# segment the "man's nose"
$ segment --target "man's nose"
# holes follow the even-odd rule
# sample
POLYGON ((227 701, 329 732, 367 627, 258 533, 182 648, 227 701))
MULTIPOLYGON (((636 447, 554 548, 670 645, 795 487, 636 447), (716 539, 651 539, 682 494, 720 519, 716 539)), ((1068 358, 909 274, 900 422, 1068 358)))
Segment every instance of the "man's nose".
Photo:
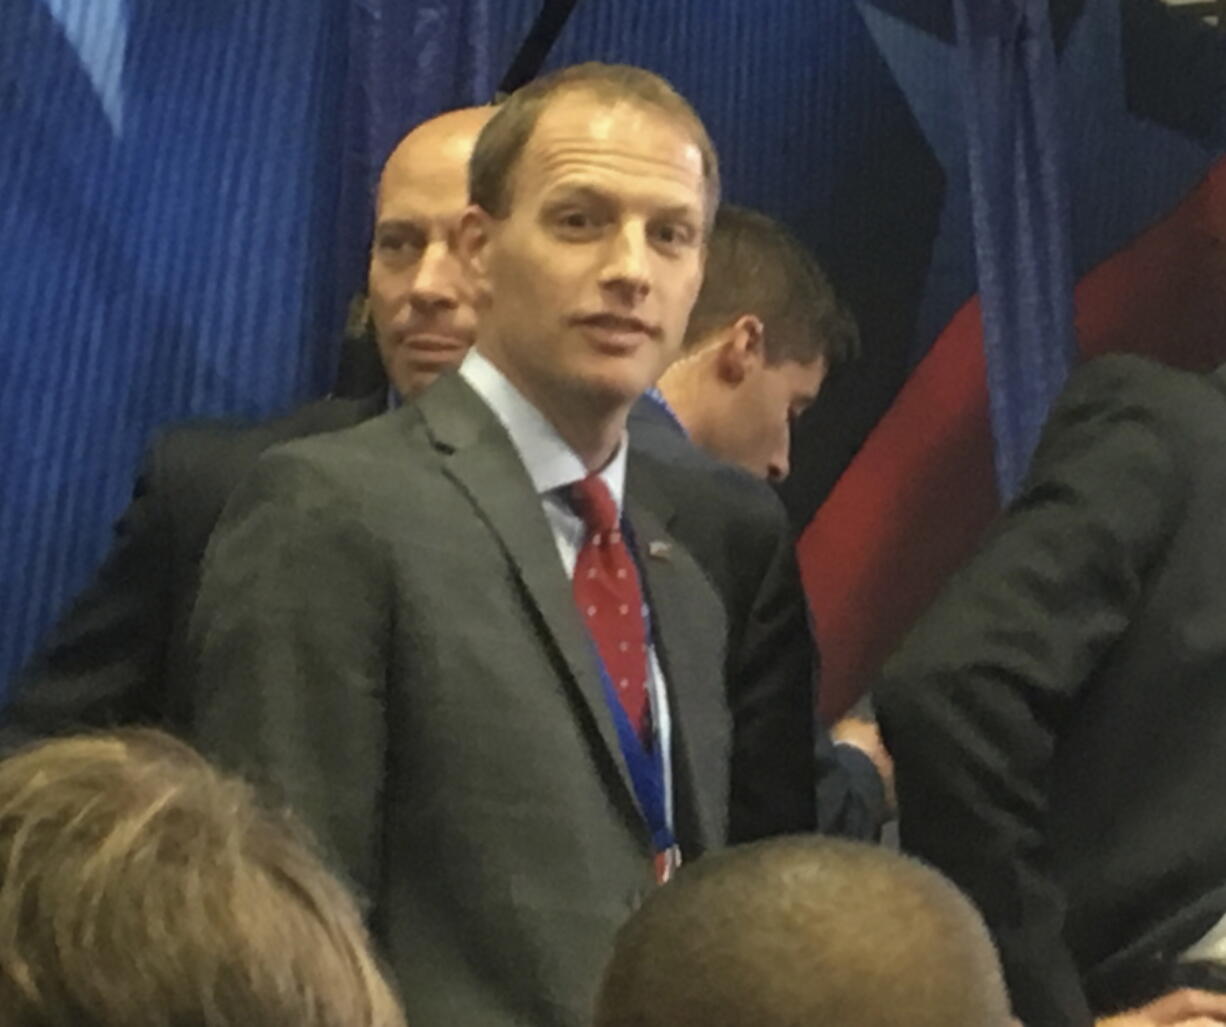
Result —
POLYGON ((776 483, 784 481, 790 473, 789 453, 790 447, 790 437, 786 436, 783 443, 777 448, 768 461, 767 476, 769 481, 776 483))
POLYGON ((428 245, 415 271, 409 300, 413 306, 422 309, 445 307, 450 308, 457 306, 463 293, 465 281, 460 262, 447 244, 441 241, 428 245))
POLYGON ((640 301, 650 292, 649 249, 644 227, 637 223, 628 223, 619 230, 612 240, 602 279, 603 284, 610 288, 624 292, 630 301, 640 301))

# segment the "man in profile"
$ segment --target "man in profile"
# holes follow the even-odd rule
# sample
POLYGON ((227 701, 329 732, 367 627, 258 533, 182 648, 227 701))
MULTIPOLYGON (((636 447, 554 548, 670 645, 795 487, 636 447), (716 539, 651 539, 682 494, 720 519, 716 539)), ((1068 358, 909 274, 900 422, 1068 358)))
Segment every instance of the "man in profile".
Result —
POLYGON ((190 748, 156 731, 130 730, 113 735, 85 736, 42 743, 0 762, 0 1022, 7 1027, 163 1027, 169 1023, 209 1027, 404 1027, 404 1018, 372 952, 358 909, 349 894, 324 868, 295 824, 259 806, 249 786, 219 774, 190 748))
POLYGON ((785 1027, 844 1024, 859 1027, 1007 1027, 1011 1019, 1001 971, 988 931, 969 901, 941 876, 920 863, 878 847, 843 840, 797 837, 756 843, 709 856, 681 871, 674 882, 650 896, 619 931, 596 1003, 595 1027, 785 1027))
POLYGON ((454 250, 457 225, 467 203, 467 163, 477 136, 493 109, 482 107, 447 112, 418 126, 403 139, 386 163, 379 185, 368 281, 371 323, 391 388, 384 385, 359 398, 319 400, 267 423, 203 422, 170 428, 153 444, 137 482, 132 502, 118 523, 113 548, 95 578, 54 631, 44 650, 18 682, 11 702, 0 714, 0 752, 28 739, 83 726, 146 723, 186 732, 191 728, 191 698, 184 685, 190 674, 185 649, 187 625, 197 590, 200 561, 215 524, 233 488, 266 448, 291 439, 349 427, 386 411, 390 402, 416 395, 445 370, 456 367, 474 338, 475 314, 467 278, 454 250))
POLYGON ((782 225, 757 211, 726 204, 718 212, 709 246, 704 281, 688 325, 681 355, 665 372, 658 383, 658 392, 693 442, 716 456, 770 481, 782 481, 789 471, 790 425, 816 398, 828 374, 858 354, 859 338, 855 322, 840 304, 826 276, 811 255, 782 225))
MULTIPOLYGON (((859 354, 859 337, 855 321, 839 302, 825 274, 809 252, 777 220, 747 208, 724 204, 717 213, 708 246, 703 283, 689 320, 680 356, 663 373, 656 391, 637 403, 629 419, 632 443, 661 457, 693 444, 722 461, 766 480, 781 481, 788 473, 792 423, 816 398, 828 375, 859 354)), ((818 763, 839 762, 847 773, 824 775, 819 807, 823 829, 857 838, 872 838, 892 812, 893 768, 866 705, 832 727, 831 734, 841 744, 835 751, 825 748, 825 736, 819 736, 818 763)), ((732 608, 745 592, 743 560, 695 540, 694 549, 732 608)), ((711 473, 725 481, 734 472, 712 461, 711 473)))
POLYGON ((813 651, 785 514, 767 486, 746 475, 720 482, 697 452, 662 460, 626 440, 628 411, 678 353, 702 274, 705 242, 719 201, 718 160, 694 110, 663 80, 638 68, 583 64, 529 84, 501 105, 480 136, 470 166, 472 202, 459 241, 483 297, 476 344, 462 366, 387 418, 270 450, 237 490, 211 543, 191 631, 200 655, 201 738, 221 758, 270 780, 319 833, 372 902, 372 920, 418 1025, 577 1027, 588 1020, 593 989, 617 927, 643 894, 685 862, 727 842, 815 828, 813 651), (746 566, 743 601, 733 604, 715 588, 688 542, 698 524, 710 549, 736 552, 746 566), (730 632, 732 605, 748 612, 730 632))

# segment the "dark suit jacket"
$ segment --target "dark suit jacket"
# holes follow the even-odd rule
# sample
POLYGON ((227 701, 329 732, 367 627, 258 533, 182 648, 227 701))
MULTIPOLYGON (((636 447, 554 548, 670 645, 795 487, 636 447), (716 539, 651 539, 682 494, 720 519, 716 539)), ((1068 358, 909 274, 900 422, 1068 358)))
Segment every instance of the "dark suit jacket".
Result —
MULTIPOLYGON (((373 926, 402 988, 409 1016, 416 1025, 578 1027, 589 1019, 592 995, 616 929, 652 884, 649 836, 632 796, 588 639, 534 487, 500 422, 458 375, 443 377, 412 405, 354 429, 281 446, 266 454, 232 499, 211 544, 193 622, 193 642, 200 648, 200 738, 214 756, 272 779, 373 902, 373 926)), ((749 837, 814 828, 811 648, 801 612, 784 608, 796 570, 779 503, 762 484, 742 478, 731 490, 701 460, 661 460, 635 447, 628 460, 626 505, 637 539, 673 716, 677 833, 687 859, 723 844, 727 835, 749 837), (746 553, 767 560, 737 653, 725 652, 729 616, 719 593, 683 541, 696 518, 720 521, 746 553), (740 667, 741 681, 726 681, 727 666, 740 667)))
POLYGON ((184 647, 188 619, 197 588, 199 562, 218 517, 235 485, 268 446, 298 437, 349 427, 386 409, 384 394, 359 399, 324 399, 266 423, 202 422, 171 428, 150 448, 130 504, 117 525, 114 545, 94 580, 59 623, 41 653, 20 678, 9 706, 0 714, 0 749, 7 749, 29 739, 79 727, 149 722, 180 731, 188 727, 189 712, 184 647))
POLYGON ((878 713, 896 763, 902 844, 943 869, 978 902, 1000 945, 1018 1016, 1034 1027, 1088 1024, 1095 1013, 1146 997, 1133 987, 1194 941, 1226 907, 1226 547, 1226 368, 1210 376, 1178 372, 1130 356, 1093 361, 1074 373, 1049 422, 1024 489, 978 555, 958 574, 887 666, 877 692, 878 713))
MULTIPOLYGON (((796 632, 808 632, 813 638, 813 666, 817 676, 818 654, 802 583, 791 562, 779 561, 775 552, 748 549, 752 539, 762 535, 743 529, 737 521, 738 506, 729 509, 731 516, 690 518, 678 528, 682 541, 695 555, 726 604, 729 624, 729 654, 758 651, 749 635, 762 627, 754 619, 762 614, 755 602, 762 587, 777 589, 780 600, 772 615, 780 621, 766 626, 780 637, 796 632), (788 576, 781 582, 769 576, 769 569, 781 565, 788 566, 788 576)), ((869 756, 852 746, 835 746, 821 724, 815 732, 819 831, 866 840, 876 839, 886 815, 885 789, 869 756)), ((650 453, 656 459, 704 466, 720 491, 735 496, 751 487, 748 473, 697 450, 664 405, 646 396, 632 409, 628 425, 633 448, 650 453)), ((730 666, 728 681, 752 680, 752 671, 730 666)), ((685 502, 683 478, 676 483, 665 481, 663 487, 673 489, 677 502, 685 502)), ((811 698, 816 697, 816 685, 798 676, 797 687, 811 698)), ((773 543, 790 537, 790 528, 781 528, 773 543)))

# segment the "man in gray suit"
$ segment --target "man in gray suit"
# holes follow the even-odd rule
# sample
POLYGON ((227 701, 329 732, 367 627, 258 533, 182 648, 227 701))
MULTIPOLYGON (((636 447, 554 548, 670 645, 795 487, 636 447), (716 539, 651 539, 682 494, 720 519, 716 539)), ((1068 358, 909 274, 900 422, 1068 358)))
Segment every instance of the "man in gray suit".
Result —
POLYGON ((705 239, 719 199, 715 151, 694 111, 660 78, 636 69, 585 64, 531 84, 504 103, 477 141, 460 244, 483 288, 477 343, 457 374, 443 376, 413 404, 345 432, 295 442, 268 452, 236 492, 211 543, 192 628, 199 654, 201 738, 216 756, 268 778, 311 825, 372 902, 372 920, 416 1025, 574 1027, 587 1021, 596 980, 620 921, 676 863, 733 841, 815 827, 813 653, 785 516, 769 488, 745 475, 721 483, 702 459, 658 458, 626 441, 626 414, 678 350, 702 274, 705 239), (734 635, 726 603, 685 542, 697 535, 757 568, 734 635))

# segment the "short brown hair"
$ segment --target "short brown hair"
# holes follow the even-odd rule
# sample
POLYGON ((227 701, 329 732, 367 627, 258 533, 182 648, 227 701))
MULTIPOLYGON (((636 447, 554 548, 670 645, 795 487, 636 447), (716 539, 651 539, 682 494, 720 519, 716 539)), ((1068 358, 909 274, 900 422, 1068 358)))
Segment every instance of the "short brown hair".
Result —
POLYGON ((829 279, 811 253, 778 221, 748 208, 726 204, 719 208, 709 242, 704 280, 690 317, 684 344, 690 350, 746 313, 755 315, 764 323, 766 359, 772 366, 788 360, 807 365, 824 356, 831 371, 858 355, 860 343, 856 321, 837 298, 829 279))
POLYGON ((700 150, 706 187, 706 216, 709 223, 719 205, 720 177, 717 153, 703 123, 691 105, 663 78, 642 68, 626 65, 588 62, 559 70, 527 84, 503 101, 478 138, 469 166, 469 199, 497 219, 509 214, 513 173, 539 119, 548 105, 566 93, 584 92, 610 104, 627 102, 658 110, 687 130, 700 150))
POLYGON ((319 862, 297 827, 259 805, 248 785, 218 773, 188 746, 154 731, 126 731, 42 743, 0 762, 0 1019, 6 1027, 140 1027, 144 1025, 191 1024, 201 1027, 403 1027, 403 1016, 373 957, 355 902, 319 862))
POLYGON ((1011 1014, 999 961, 983 921, 969 901, 933 869, 879 846, 821 837, 797 836, 733 848, 698 860, 652 894, 619 931, 596 1005, 595 1027, 788 1027, 799 1024, 853 1024, 857 1027, 1007 1027, 1011 1014))

